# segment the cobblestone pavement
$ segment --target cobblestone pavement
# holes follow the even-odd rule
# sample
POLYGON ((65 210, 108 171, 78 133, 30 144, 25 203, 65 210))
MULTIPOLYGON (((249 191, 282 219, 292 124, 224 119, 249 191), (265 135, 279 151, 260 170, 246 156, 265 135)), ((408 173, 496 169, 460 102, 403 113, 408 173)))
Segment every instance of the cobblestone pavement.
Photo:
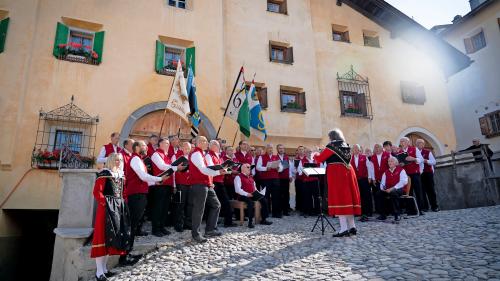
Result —
MULTIPOLYGON (((320 231, 309 232, 316 219, 296 216, 275 219, 272 226, 257 225, 253 230, 246 227, 229 228, 219 228, 225 233, 222 237, 211 239, 206 244, 193 244, 190 239, 190 232, 176 233, 161 239, 171 243, 145 255, 141 261, 133 267, 117 268, 119 274, 110 280, 316 280, 500 280, 500 206, 428 213, 424 217, 403 219, 399 225, 388 222, 373 221, 362 223, 356 221, 359 232, 357 236, 345 238, 332 238, 330 229, 323 237, 320 231)), ((337 229, 338 219, 330 219, 337 229)), ((159 239, 149 236, 142 239, 159 239)))

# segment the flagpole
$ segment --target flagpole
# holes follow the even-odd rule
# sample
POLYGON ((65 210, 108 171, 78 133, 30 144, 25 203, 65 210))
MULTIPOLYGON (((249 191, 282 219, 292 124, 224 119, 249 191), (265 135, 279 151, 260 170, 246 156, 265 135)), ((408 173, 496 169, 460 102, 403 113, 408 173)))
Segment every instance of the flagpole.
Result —
MULTIPOLYGON (((217 138, 218 138, 221 128, 227 112, 229 105, 230 102, 233 96, 234 92, 236 88, 240 77, 243 72, 243 66, 242 66, 236 80, 232 90, 231 93, 230 99, 229 99, 225 109, 224 114, 223 116, 217 132, 216 137, 217 138)), ((234 143, 233 144, 234 146, 234 143)))
POLYGON ((236 130, 236 132, 234 136, 232 146, 234 147, 237 135, 239 130, 236 130))
MULTIPOLYGON (((165 119, 167 112, 168 108, 167 110, 168 101, 169 101, 176 78, 176 76, 175 75, 170 89, 169 96, 167 100, 167 105, 165 107, 164 113, 162 119, 162 121, 159 134, 158 137, 161 138, 161 135, 165 119)), ((180 60, 177 62, 180 63, 180 60)), ((182 64, 181 67, 182 69, 182 64)), ((176 74, 177 76, 177 73, 176 74)))

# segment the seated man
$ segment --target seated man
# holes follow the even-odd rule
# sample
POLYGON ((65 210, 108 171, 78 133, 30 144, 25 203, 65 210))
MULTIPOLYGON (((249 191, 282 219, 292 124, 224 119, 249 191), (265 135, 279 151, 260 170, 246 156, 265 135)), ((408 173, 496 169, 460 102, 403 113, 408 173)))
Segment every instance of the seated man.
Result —
POLYGON ((399 199, 403 193, 403 188, 407 185, 408 181, 408 177, 404 169, 399 166, 397 158, 391 156, 388 160, 389 169, 385 171, 382 177, 380 185, 380 191, 377 193, 376 198, 380 207, 381 215, 376 219, 383 220, 387 219, 386 212, 387 206, 384 204, 386 199, 389 198, 392 205, 393 212, 395 222, 400 220, 399 214, 400 215, 399 199))
POLYGON ((235 177, 234 182, 235 190, 238 195, 238 200, 247 203, 247 208, 249 221, 248 226, 250 228, 254 228, 253 218, 255 211, 255 205, 254 201, 259 201, 261 206, 261 213, 262 219, 261 224, 266 225, 270 225, 273 223, 266 220, 268 216, 268 206, 266 198, 262 195, 260 199, 253 198, 253 193, 257 191, 256 185, 251 175, 251 165, 247 163, 241 164, 241 173, 235 177))

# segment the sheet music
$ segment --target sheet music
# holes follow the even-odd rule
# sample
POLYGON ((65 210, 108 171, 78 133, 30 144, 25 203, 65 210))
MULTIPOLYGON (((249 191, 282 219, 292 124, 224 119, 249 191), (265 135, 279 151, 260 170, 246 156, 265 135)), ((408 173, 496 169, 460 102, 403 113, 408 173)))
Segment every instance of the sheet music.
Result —
POLYGON ((321 168, 317 167, 318 168, 305 168, 303 169, 303 173, 307 176, 315 176, 324 175, 326 174, 326 170, 325 168, 321 168))

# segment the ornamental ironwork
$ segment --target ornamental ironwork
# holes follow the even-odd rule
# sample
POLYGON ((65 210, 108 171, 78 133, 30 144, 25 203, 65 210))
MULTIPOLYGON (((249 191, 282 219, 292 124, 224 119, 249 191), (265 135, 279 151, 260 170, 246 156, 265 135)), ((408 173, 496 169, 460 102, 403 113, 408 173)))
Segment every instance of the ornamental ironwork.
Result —
POLYGON ((362 118, 373 119, 369 83, 368 78, 366 78, 357 73, 351 64, 350 70, 342 75, 337 74, 338 87, 339 91, 339 96, 341 111, 341 116, 352 117, 358 117, 362 118))

